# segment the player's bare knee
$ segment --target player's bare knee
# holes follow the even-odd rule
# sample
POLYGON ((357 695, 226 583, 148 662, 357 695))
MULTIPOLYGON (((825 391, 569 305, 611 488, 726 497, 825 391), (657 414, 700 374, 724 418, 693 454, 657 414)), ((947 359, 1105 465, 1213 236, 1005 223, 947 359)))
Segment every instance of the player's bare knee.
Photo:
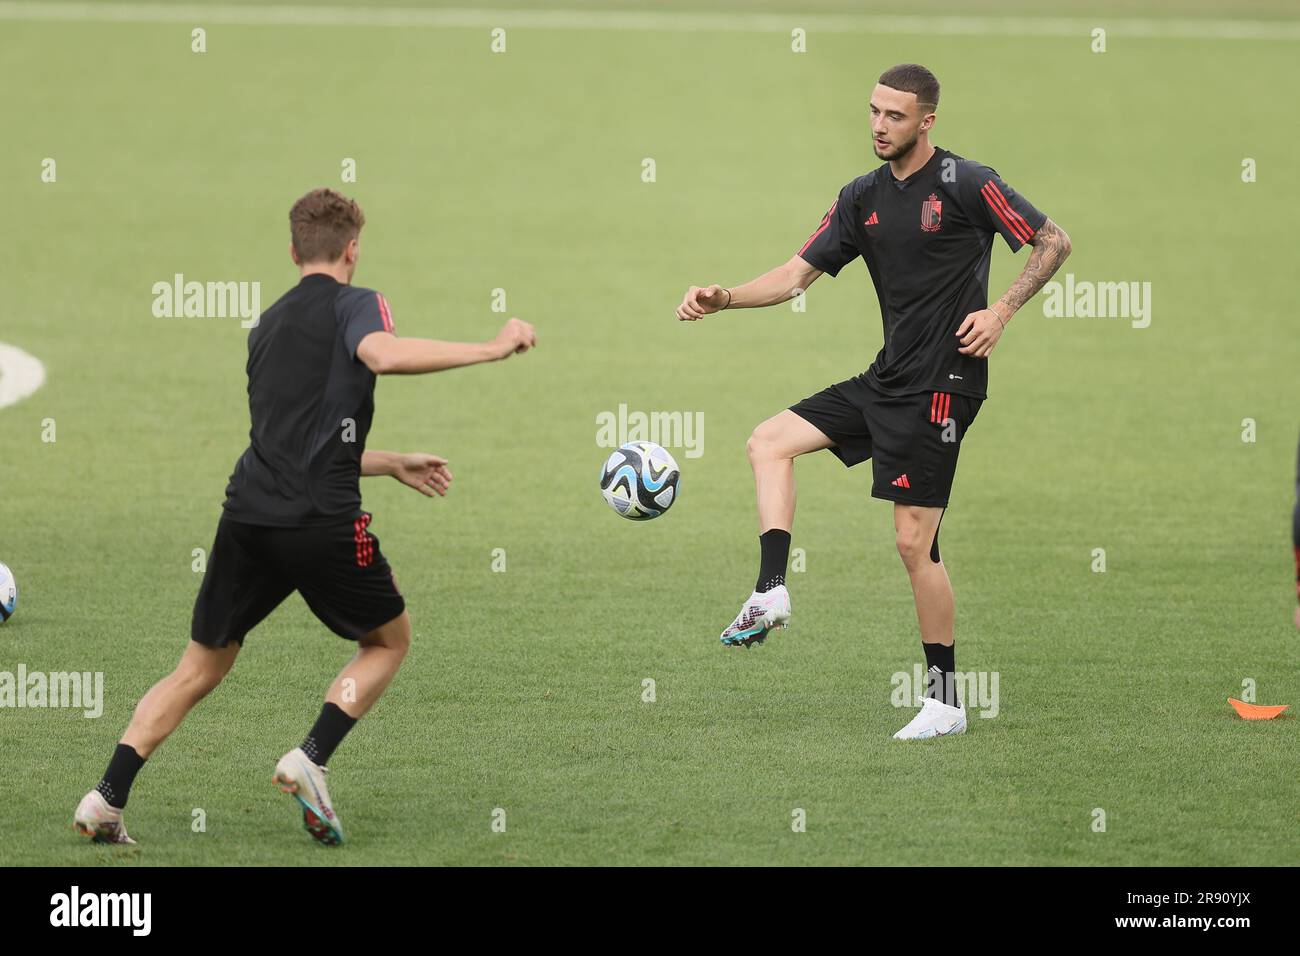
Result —
POLYGON ((362 647, 377 647, 405 656, 410 646, 412 633, 409 615, 405 610, 400 616, 361 637, 358 642, 362 647))
POLYGON ((173 673, 174 686, 189 698, 197 700, 207 695, 221 683, 227 671, 226 669, 199 667, 188 664, 182 664, 173 673))
POLYGON ((922 532, 922 527, 908 524, 896 529, 896 543, 897 549, 907 570, 911 572, 916 570, 929 560, 930 542, 922 532))
POLYGON ((778 449, 779 426, 769 419, 756 427, 750 435, 746 445, 747 454, 751 463, 756 463, 772 461, 780 457, 778 449))
POLYGON ((236 641, 219 648, 210 648, 192 641, 170 676, 171 685, 192 700, 196 701, 209 693, 220 684, 233 665, 241 645, 236 641))
POLYGON ((412 634, 409 618, 403 615, 397 628, 388 643, 389 648, 404 657, 410 649, 412 634))
POLYGON ((379 641, 371 642, 371 646, 381 647, 385 650, 403 657, 408 653, 411 641, 410 631, 397 630, 384 635, 379 641))

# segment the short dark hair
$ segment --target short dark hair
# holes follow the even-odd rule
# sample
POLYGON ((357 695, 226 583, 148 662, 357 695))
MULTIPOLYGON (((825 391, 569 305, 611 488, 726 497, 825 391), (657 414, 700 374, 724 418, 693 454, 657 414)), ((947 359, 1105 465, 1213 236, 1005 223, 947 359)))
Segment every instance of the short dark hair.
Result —
POLYGON ((913 93, 917 96, 918 104, 934 109, 938 106, 940 94, 940 84, 932 72, 920 64, 900 64, 887 69, 879 78, 878 83, 896 90, 913 93))
POLYGON ((328 188, 318 188, 309 192, 296 201, 290 211, 290 217, 292 243, 300 262, 337 261, 343 254, 350 240, 357 238, 366 220, 361 208, 355 201, 328 188))

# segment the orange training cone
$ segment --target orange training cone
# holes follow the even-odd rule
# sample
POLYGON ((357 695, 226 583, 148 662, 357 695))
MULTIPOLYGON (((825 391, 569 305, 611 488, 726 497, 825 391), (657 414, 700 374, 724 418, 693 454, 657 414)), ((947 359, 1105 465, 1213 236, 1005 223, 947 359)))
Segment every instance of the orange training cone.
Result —
POLYGON ((1234 698, 1228 698, 1228 701, 1242 719, 1251 720, 1262 720, 1273 719, 1288 709, 1289 705, 1276 705, 1266 706, 1247 703, 1234 698))

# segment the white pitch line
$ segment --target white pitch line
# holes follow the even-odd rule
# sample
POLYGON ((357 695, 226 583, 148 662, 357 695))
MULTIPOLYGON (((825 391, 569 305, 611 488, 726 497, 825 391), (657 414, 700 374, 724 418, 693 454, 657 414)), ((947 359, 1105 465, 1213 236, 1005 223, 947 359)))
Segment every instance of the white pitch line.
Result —
POLYGON ((13 404, 31 395, 41 387, 45 380, 45 370, 43 364, 32 355, 16 347, 0 343, 0 409, 13 404))
POLYGON ((0 20, 63 22, 99 22, 208 25, 496 28, 695 32, 732 32, 787 33, 796 26, 812 32, 902 35, 1084 37, 1100 26, 1113 38, 1157 39, 1300 40, 1300 21, 1234 20, 1095 18, 857 15, 681 12, 613 10, 521 10, 314 7, 275 5, 188 5, 184 4, 64 2, 57 0, 0 0, 0 20))

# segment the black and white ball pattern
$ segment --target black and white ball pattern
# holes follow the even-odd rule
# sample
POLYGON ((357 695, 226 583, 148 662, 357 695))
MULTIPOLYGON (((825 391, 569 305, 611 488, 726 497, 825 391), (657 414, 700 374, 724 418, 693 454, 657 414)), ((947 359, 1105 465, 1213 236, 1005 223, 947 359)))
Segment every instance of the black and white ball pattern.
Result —
POLYGON ((0 562, 0 623, 6 622, 16 609, 17 595, 17 586, 12 574, 7 566, 0 562))
POLYGON ((603 497, 613 510, 622 516, 634 520, 648 520, 659 516, 668 510, 677 498, 681 474, 673 457, 662 446, 646 441, 634 441, 624 444, 608 457, 601 469, 600 486, 603 497))

